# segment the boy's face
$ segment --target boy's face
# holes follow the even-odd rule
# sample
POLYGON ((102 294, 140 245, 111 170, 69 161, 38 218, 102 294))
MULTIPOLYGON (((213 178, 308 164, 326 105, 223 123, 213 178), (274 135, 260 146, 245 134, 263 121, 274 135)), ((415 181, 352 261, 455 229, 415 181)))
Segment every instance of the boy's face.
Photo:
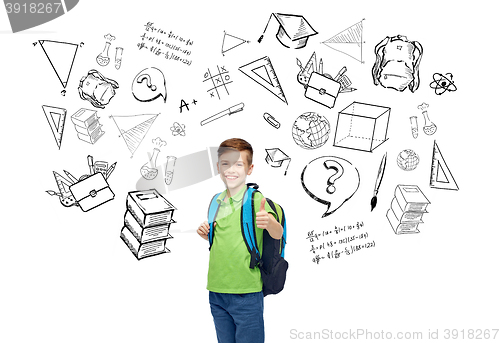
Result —
POLYGON ((220 176, 226 187, 230 190, 232 195, 236 194, 246 183, 246 176, 251 174, 254 166, 248 164, 248 151, 227 151, 221 155, 217 164, 218 169, 220 176))

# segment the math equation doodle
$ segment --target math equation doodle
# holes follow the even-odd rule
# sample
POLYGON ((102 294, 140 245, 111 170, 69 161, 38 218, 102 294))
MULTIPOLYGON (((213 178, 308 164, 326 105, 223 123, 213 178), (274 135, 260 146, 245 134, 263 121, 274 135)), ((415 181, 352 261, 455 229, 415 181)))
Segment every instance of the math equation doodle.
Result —
POLYGON ((337 259, 343 256, 348 256, 353 254, 358 251, 373 247, 375 247, 375 241, 370 239, 368 232, 365 232, 361 230, 365 225, 362 221, 351 225, 334 226, 334 228, 330 230, 309 230, 306 238, 312 243, 309 250, 314 256, 311 260, 316 264, 325 259, 337 259))
POLYGON ((137 44, 138 50, 148 50, 156 56, 161 56, 168 60, 178 61, 189 66, 193 63, 191 56, 192 52, 189 48, 194 44, 193 40, 185 38, 171 31, 166 31, 158 27, 152 22, 148 22, 144 27, 144 31, 140 36, 140 40, 137 44))

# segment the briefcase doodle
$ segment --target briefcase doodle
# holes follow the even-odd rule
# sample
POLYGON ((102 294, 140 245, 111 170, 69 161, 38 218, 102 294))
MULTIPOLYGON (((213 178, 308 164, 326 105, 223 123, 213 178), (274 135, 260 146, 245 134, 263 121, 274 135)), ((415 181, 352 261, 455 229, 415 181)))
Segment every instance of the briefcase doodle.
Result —
POLYGON ((317 102, 327 107, 333 108, 337 97, 341 88, 341 84, 334 80, 316 72, 313 72, 310 78, 305 91, 305 97, 312 100, 317 102))
POLYGON ((75 199, 78 203, 82 211, 86 212, 111 200, 114 199, 114 195, 109 186, 102 173, 98 172, 70 186, 69 188, 75 199))

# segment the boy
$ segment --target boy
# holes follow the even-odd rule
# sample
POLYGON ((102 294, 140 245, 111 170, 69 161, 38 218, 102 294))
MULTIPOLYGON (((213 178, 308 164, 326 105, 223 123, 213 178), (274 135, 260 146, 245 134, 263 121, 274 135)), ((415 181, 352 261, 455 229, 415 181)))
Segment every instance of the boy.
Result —
MULTIPOLYGON (((217 200, 220 206, 214 225, 214 235, 210 255, 207 288, 209 292, 209 301, 219 343, 239 343, 250 342, 255 343, 264 342, 263 297, 261 276, 259 267, 249 268, 251 258, 242 235, 240 216, 243 196, 246 189, 246 177, 252 173, 254 167, 252 163, 253 151, 252 146, 243 139, 233 138, 222 142, 218 150, 218 161, 217 166, 220 176, 226 187, 225 191, 221 193, 217 200)), ((270 236, 276 239, 280 239, 283 232, 282 225, 275 220, 276 215, 267 203, 261 193, 257 192, 254 199, 256 240, 260 251, 262 251, 263 230, 268 230, 270 236)), ((206 221, 199 226, 197 233, 208 241, 209 225, 206 221)))

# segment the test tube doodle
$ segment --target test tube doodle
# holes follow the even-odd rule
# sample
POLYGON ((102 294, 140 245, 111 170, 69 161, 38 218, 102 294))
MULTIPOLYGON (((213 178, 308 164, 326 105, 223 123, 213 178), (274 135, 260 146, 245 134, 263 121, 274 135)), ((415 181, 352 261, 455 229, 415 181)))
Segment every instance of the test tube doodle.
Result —
POLYGON ((165 170, 165 183, 168 185, 170 185, 173 179, 174 170, 175 164, 177 158, 173 156, 167 156, 167 162, 165 170))

